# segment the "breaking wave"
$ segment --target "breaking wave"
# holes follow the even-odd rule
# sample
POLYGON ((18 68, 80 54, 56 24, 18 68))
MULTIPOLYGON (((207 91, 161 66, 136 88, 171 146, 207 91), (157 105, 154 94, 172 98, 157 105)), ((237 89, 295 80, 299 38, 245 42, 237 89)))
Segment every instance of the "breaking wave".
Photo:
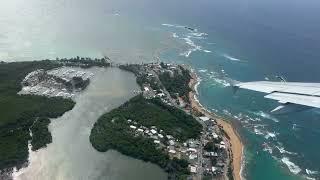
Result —
POLYGON ((174 32, 172 35, 173 38, 177 38, 184 41, 189 48, 184 52, 182 52, 178 55, 183 56, 184 56, 187 58, 194 52, 198 51, 201 52, 209 53, 213 52, 207 49, 202 49, 202 46, 196 43, 195 41, 199 41, 205 39, 209 35, 206 33, 202 32, 198 32, 198 29, 188 28, 190 27, 180 25, 168 24, 162 24, 162 26, 176 28, 180 29, 179 32, 180 33, 174 32), (183 29, 183 32, 180 31, 183 29))
POLYGON ((179 28, 183 28, 185 27, 180 25, 168 24, 164 23, 163 25, 162 23, 162 26, 173 27, 179 28))
POLYGON ((233 57, 227 54, 223 54, 222 56, 227 59, 231 61, 241 62, 245 62, 243 60, 233 57))
POLYGON ((281 147, 277 146, 276 147, 279 151, 281 154, 288 154, 293 155, 297 155, 297 153, 288 151, 283 148, 285 147, 281 147))
POLYGON ((305 169, 306 173, 309 175, 315 175, 320 173, 318 171, 314 171, 307 169, 305 169))
POLYGON ((198 72, 202 74, 205 78, 206 81, 212 83, 217 86, 224 87, 230 86, 230 85, 229 81, 225 78, 224 79, 225 73, 222 69, 222 71, 218 73, 219 72, 213 72, 215 71, 208 72, 208 70, 206 69, 199 69, 198 72))
POLYGON ((259 112, 253 112, 254 115, 259 116, 263 118, 271 120, 278 123, 280 121, 278 119, 274 117, 269 114, 262 111, 257 111, 259 112))
POLYGON ((281 160, 281 162, 283 162, 293 174, 297 174, 301 172, 301 168, 292 162, 290 160, 288 157, 283 157, 281 160))
POLYGON ((172 33, 172 37, 174 38, 178 38, 180 37, 176 34, 178 33, 172 33))
POLYGON ((274 133, 268 132, 267 132, 265 136, 264 135, 265 139, 274 138, 276 137, 276 133, 272 132, 274 133))

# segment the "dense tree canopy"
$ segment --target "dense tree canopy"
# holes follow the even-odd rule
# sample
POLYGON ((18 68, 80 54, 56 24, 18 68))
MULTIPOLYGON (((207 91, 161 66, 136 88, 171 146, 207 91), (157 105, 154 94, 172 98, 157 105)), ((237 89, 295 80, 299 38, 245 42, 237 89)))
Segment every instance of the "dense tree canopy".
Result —
POLYGON ((138 95, 119 107, 101 116, 95 124, 90 136, 90 140, 94 148, 100 151, 106 151, 110 149, 114 149, 126 155, 128 155, 141 160, 153 162, 163 168, 172 175, 182 177, 188 173, 187 167, 189 163, 183 160, 174 159, 170 160, 167 154, 162 150, 158 149, 155 145, 149 138, 141 136, 135 136, 133 132, 131 131, 127 122, 128 119, 132 119, 139 124, 148 127, 155 126, 159 129, 161 129, 166 133, 172 135, 182 141, 191 138, 195 138, 199 136, 202 128, 200 124, 191 116, 179 109, 163 104, 159 99, 147 100, 140 95, 138 95))
MULTIPOLYGON (((73 108, 74 102, 70 100, 59 98, 48 98, 39 96, 25 95, 20 95, 16 94, 22 89, 20 83, 27 74, 37 69, 46 69, 44 70, 55 68, 62 65, 52 61, 44 60, 46 61, 25 62, 3 63, 0 64, 0 169, 9 167, 18 166, 27 160, 28 154, 27 143, 30 138, 29 129, 38 116, 39 117, 55 118, 62 115, 65 112, 73 108)), ((33 144, 37 144, 37 140, 33 140, 33 144)), ((43 140, 49 140, 47 137, 43 140)), ((39 141, 42 138, 38 138, 39 141)))

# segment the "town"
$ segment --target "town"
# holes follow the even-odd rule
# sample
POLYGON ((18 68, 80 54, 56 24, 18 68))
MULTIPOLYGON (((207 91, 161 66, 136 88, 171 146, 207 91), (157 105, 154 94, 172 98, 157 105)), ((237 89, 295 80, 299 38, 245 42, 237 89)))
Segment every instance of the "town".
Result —
POLYGON ((193 115, 196 120, 202 125, 203 129, 199 139, 189 139, 185 142, 181 142, 176 138, 155 126, 148 128, 138 123, 133 119, 128 119, 127 124, 135 136, 143 136, 152 139, 157 148, 161 149, 168 153, 171 158, 186 159, 189 163, 189 170, 191 174, 188 179, 201 179, 206 178, 210 179, 215 178, 229 178, 233 176, 230 168, 231 164, 230 160, 231 153, 229 149, 230 144, 221 127, 217 124, 215 119, 213 119, 193 110, 190 105, 191 101, 188 96, 188 92, 179 91, 180 89, 174 86, 189 85, 191 76, 187 76, 189 78, 184 80, 181 76, 185 76, 184 71, 189 71, 187 67, 184 66, 165 63, 150 63, 152 64, 132 65, 120 65, 120 68, 133 72, 137 77, 137 81, 141 88, 143 96, 147 99, 160 98, 162 102, 170 106, 173 106, 181 109, 188 114, 193 115), (170 84, 165 81, 171 81, 175 83, 170 84))

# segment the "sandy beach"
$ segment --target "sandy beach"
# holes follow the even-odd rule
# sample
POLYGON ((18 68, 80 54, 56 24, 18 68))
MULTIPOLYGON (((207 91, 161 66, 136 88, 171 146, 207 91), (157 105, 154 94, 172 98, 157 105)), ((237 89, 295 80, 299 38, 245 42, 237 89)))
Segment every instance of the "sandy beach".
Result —
POLYGON ((191 104, 191 108, 195 111, 202 113, 207 116, 217 120, 217 122, 222 128, 227 135, 228 137, 231 148, 232 167, 233 171, 234 179, 237 180, 241 180, 241 170, 242 162, 243 150, 244 146, 237 132, 233 127, 231 124, 224 120, 222 118, 207 110, 201 105, 196 97, 197 96, 196 91, 196 87, 199 82, 199 81, 196 74, 192 72, 192 78, 190 81, 189 85, 192 89, 193 90, 189 93, 189 97, 191 104))

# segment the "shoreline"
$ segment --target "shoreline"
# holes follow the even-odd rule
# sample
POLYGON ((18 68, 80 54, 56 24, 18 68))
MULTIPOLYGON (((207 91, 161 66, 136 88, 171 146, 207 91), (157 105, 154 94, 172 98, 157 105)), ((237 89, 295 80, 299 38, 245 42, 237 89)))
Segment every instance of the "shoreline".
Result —
POLYGON ((232 124, 224 120, 220 117, 204 108, 197 98, 198 93, 197 91, 197 87, 200 83, 201 81, 193 70, 191 70, 191 75, 192 79, 190 80, 189 85, 192 90, 189 94, 189 98, 192 110, 198 111, 198 112, 202 113, 207 116, 217 120, 217 123, 221 126, 223 130, 226 134, 227 135, 230 143, 231 157, 230 163, 232 163, 232 170, 233 176, 235 180, 242 180, 243 162, 243 156, 244 146, 239 135, 237 131, 232 125, 232 124))

